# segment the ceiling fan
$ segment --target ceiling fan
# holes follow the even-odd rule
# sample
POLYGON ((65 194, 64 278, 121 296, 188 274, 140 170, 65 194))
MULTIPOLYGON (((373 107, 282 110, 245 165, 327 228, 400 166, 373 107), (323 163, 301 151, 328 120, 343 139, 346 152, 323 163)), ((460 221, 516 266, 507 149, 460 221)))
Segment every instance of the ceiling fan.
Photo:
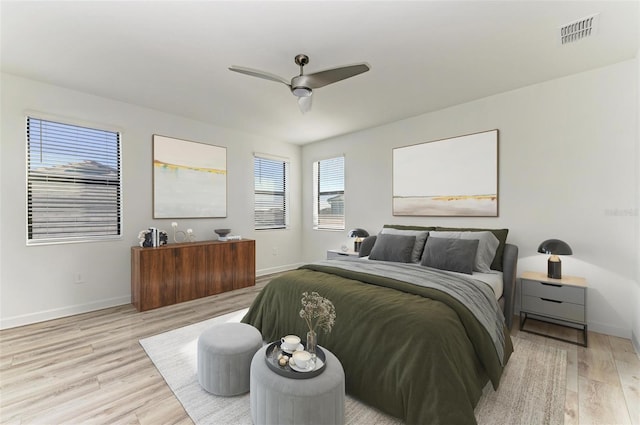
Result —
POLYGON ((229 70, 236 72, 285 84, 298 99, 298 103, 301 111, 303 114, 311 109, 311 98, 313 90, 357 75, 368 71, 370 68, 368 64, 362 63, 333 68, 306 75, 303 72, 303 67, 309 63, 309 57, 304 54, 297 54, 294 59, 295 63, 300 67, 300 74, 292 78, 290 82, 279 76, 266 72, 249 68, 232 65, 229 70))

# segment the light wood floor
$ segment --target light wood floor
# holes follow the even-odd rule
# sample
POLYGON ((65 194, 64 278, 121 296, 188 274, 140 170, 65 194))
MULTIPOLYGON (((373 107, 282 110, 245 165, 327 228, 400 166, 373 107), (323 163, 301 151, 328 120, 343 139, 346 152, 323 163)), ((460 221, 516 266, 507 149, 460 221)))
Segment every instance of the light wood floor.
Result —
MULTIPOLYGON (((640 424, 640 358, 635 352, 630 340, 593 332, 588 333, 588 348, 525 332, 519 330, 518 321, 514 319, 514 324, 511 331, 511 335, 536 341, 542 344, 555 346, 567 350, 567 380, 565 404, 565 425, 606 424, 640 424)), ((582 331, 528 319, 525 328, 526 329, 574 341, 582 341, 582 331)))
MULTIPOLYGON (((141 313, 127 305, 76 316, 0 331, 0 424, 193 424, 139 344, 140 339, 246 307, 270 278, 260 278, 255 288, 246 288, 228 293, 141 313)), ((593 333, 589 335, 589 349, 518 331, 516 323, 511 334, 536 340, 543 344, 552 344, 567 350, 568 357, 565 424, 640 424, 640 361, 629 340, 593 333)), ((550 331, 550 325, 532 322, 541 331, 550 331)), ((572 331, 555 331, 571 337, 572 331)))

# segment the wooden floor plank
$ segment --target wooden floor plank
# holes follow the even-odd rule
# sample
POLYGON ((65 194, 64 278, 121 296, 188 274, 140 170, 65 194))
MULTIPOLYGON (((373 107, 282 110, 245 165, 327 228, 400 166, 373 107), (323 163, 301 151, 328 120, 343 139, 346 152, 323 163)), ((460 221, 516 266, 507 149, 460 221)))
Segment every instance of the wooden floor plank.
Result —
POLYGON ((155 425, 163 423, 192 425, 193 421, 188 416, 180 403, 170 390, 169 394, 152 401, 137 409, 137 419, 141 425, 155 425))
POLYGON ((616 367, 621 381, 622 389, 631 420, 633 425, 640 425, 640 361, 636 355, 635 358, 631 357, 629 362, 618 360, 616 360, 616 367))
POLYGON ((599 425, 606 424, 627 425, 631 424, 630 417, 621 387, 603 382, 590 379, 580 376, 579 379, 579 421, 580 425, 599 425))
POLYGON ((579 400, 577 391, 567 389, 565 397, 565 406, 564 425, 579 425, 579 400))
POLYGON ((612 353, 608 351, 595 347, 586 348, 580 347, 578 350, 578 372, 580 377, 584 377, 593 380, 613 385, 619 384, 619 378, 612 353))

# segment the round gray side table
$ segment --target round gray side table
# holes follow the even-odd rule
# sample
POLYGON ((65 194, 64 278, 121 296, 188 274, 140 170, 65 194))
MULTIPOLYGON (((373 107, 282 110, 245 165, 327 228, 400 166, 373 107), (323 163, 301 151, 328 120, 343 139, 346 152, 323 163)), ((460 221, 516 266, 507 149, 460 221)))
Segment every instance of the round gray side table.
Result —
POLYGON ((344 424, 345 398, 345 378, 343 368, 337 357, 327 349, 323 348, 326 355, 326 363, 325 370, 318 376, 307 379, 293 379, 278 375, 270 369, 265 360, 266 345, 255 353, 251 362, 250 393, 251 418, 255 425, 266 424, 290 424, 301 425, 316 424, 344 424))

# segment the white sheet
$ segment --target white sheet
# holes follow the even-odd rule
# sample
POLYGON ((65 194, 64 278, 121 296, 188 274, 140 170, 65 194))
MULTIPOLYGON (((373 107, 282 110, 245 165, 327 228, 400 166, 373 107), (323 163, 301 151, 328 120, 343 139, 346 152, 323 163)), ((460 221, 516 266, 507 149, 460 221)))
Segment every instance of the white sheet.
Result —
MULTIPOLYGON (((503 273, 498 271, 492 271, 492 273, 487 273, 473 272, 471 277, 486 283, 493 289, 497 301, 502 296, 503 292, 503 273)), ((448 272, 454 274, 466 277, 470 275, 461 273, 453 272, 448 272)))

